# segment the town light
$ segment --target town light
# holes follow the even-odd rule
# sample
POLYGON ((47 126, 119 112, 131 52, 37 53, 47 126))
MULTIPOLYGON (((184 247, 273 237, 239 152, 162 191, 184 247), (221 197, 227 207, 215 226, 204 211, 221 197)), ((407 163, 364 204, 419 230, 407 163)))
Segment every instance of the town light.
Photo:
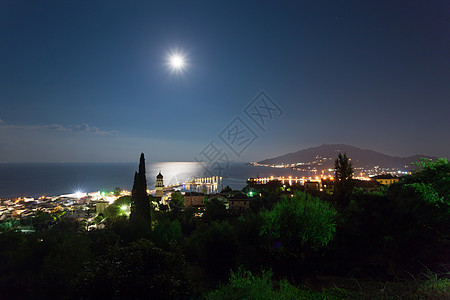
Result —
POLYGON ((74 197, 79 199, 86 196, 86 193, 81 192, 83 191, 77 190, 76 190, 74 194, 74 197))

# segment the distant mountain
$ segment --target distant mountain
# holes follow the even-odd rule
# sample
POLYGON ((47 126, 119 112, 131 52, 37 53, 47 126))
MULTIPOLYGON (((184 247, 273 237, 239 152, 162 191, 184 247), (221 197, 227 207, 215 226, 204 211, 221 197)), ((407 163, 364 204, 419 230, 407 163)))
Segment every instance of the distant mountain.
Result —
POLYGON ((435 159, 437 158, 425 155, 416 155, 408 157, 397 157, 384 154, 375 151, 363 149, 348 145, 342 144, 326 144, 319 146, 306 149, 258 162, 261 164, 290 164, 299 163, 320 165, 324 168, 334 168, 334 161, 337 157, 339 153, 347 153, 347 155, 351 160, 354 167, 367 167, 371 168, 378 165, 381 168, 405 168, 405 166, 410 166, 411 162, 419 161, 422 158, 428 158, 435 159))

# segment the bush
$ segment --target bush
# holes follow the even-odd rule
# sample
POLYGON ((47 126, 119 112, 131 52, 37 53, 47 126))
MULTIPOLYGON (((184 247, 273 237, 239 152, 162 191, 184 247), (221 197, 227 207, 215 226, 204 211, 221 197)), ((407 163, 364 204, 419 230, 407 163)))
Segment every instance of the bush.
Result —
POLYGON ((163 219, 158 221, 153 231, 153 237, 155 241, 158 245, 165 246, 171 242, 178 241, 182 235, 180 222, 177 220, 172 221, 168 219, 163 219))
POLYGON ((209 300, 219 300, 226 299, 230 300, 235 299, 269 300, 276 299, 286 300, 303 299, 327 299, 331 300, 336 299, 342 299, 342 292, 338 291, 338 296, 334 295, 333 291, 314 292, 291 285, 288 281, 284 279, 277 282, 273 282, 272 279, 273 274, 272 271, 262 270, 260 276, 254 276, 251 272, 240 267, 236 272, 231 271, 229 281, 226 285, 222 285, 217 289, 207 294, 205 298, 209 300))
POLYGON ((147 240, 142 239, 125 246, 111 249, 107 254, 97 257, 84 265, 83 271, 79 275, 76 281, 76 290, 81 298, 128 298, 133 299, 140 298, 163 299, 188 299, 191 294, 190 289, 191 285, 186 278, 186 265, 180 249, 174 245, 167 250, 163 250, 147 240))
POLYGON ((343 211, 338 230, 337 242, 333 244, 335 252, 329 259, 329 266, 334 265, 334 269, 343 274, 353 269, 361 270, 359 274, 376 274, 380 276, 398 276, 405 271, 417 274, 423 270, 424 265, 433 269, 441 264, 449 264, 448 251, 450 244, 450 196, 450 166, 447 160, 440 159, 437 161, 423 160, 417 164, 420 168, 412 174, 403 178, 400 182, 393 184, 378 194, 353 193, 349 206, 343 211))
POLYGON ((323 202, 318 198, 309 196, 303 192, 297 192, 293 198, 285 198, 280 202, 276 204, 272 210, 265 211, 261 212, 262 221, 262 225, 260 234, 266 238, 273 252, 288 257, 299 258, 305 251, 318 250, 326 247, 333 238, 336 230, 336 226, 335 219, 337 215, 337 211, 327 203, 323 202))
POLYGON ((198 262, 201 267, 205 269, 209 276, 215 279, 224 279, 228 277, 229 270, 234 267, 236 263, 237 243, 236 233, 235 232, 234 227, 225 221, 220 222, 215 221, 210 224, 203 224, 196 229, 186 241, 186 248, 187 252, 194 261, 198 262))

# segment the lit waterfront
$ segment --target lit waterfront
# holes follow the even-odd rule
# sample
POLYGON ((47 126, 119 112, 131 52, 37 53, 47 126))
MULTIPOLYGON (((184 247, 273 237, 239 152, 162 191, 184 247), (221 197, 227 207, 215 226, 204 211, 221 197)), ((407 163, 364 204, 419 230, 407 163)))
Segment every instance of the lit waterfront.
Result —
MULTIPOLYGON (((52 197, 59 195, 63 195, 72 194, 77 192, 88 193, 99 191, 111 191, 118 187, 122 189, 131 190, 133 182, 134 174, 138 167, 136 163, 0 163, 0 198, 10 198, 27 197, 40 198, 41 196, 52 197)), ((155 187, 156 177, 159 171, 164 174, 165 184, 169 185, 189 180, 193 178, 201 176, 201 169, 197 163, 193 162, 156 162, 147 164, 147 181, 149 188, 155 187)))
MULTIPOLYGON (((252 162, 251 165, 256 166, 270 168, 277 170, 289 170, 306 173, 306 175, 301 177, 304 179, 311 180, 318 180, 322 178, 326 178, 334 176, 334 169, 330 167, 326 168, 314 165, 314 163, 306 163, 284 164, 267 164, 252 162)), ((378 165, 373 167, 353 167, 355 178, 361 180, 370 180, 371 177, 376 176, 382 174, 388 174, 400 176, 402 175, 411 174, 411 171, 403 169, 395 168, 380 168, 378 165)))
MULTIPOLYGON (((127 190, 131 190, 134 173, 138 167, 136 163, 58 163, 36 164, 0 164, 0 198, 9 198, 28 197, 32 198, 49 197, 60 195, 72 194, 77 192, 88 193, 99 191, 111 191, 118 187, 127 190)), ((291 177, 312 180, 325 177, 334 176, 334 169, 319 170, 315 169, 297 170, 287 166, 281 167, 262 166, 257 164, 235 163, 230 163, 230 167, 222 174, 212 174, 224 178, 219 188, 229 186, 234 189, 242 189, 246 184, 248 178, 291 177)), ((201 177, 210 177, 204 175, 201 165, 195 162, 149 162, 147 166, 147 183, 150 190, 154 189, 157 174, 161 171, 164 177, 164 184, 167 186, 201 177)), ((387 170, 377 169, 372 171, 355 168, 355 177, 368 180, 369 176, 393 172, 398 175, 398 170, 387 170)))
MULTIPOLYGON (((99 191, 111 191, 118 187, 127 190, 131 190, 133 182, 134 174, 138 167, 137 163, 59 163, 25 164, 0 164, 0 198, 6 198, 29 197, 38 198, 42 196, 51 197, 58 195, 71 194, 76 192, 89 193, 99 191)), ((206 175, 200 164, 196 162, 151 162, 146 165, 147 184, 149 189, 154 189, 157 174, 161 171, 164 177, 164 182, 166 186, 202 177, 219 176, 223 177, 222 186, 229 186, 234 189, 242 189, 246 184, 246 180, 251 177, 289 176, 298 177, 316 175, 312 172, 304 172, 293 170, 254 166, 244 163, 230 163, 230 167, 221 174, 206 175)))

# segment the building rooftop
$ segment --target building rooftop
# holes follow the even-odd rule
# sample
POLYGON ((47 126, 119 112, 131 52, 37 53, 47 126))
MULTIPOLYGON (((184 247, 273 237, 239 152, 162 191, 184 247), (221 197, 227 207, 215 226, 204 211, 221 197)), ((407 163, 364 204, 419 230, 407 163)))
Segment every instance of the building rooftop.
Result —
POLYGON ((186 196, 204 196, 204 195, 203 193, 195 192, 187 192, 183 195, 186 196))

